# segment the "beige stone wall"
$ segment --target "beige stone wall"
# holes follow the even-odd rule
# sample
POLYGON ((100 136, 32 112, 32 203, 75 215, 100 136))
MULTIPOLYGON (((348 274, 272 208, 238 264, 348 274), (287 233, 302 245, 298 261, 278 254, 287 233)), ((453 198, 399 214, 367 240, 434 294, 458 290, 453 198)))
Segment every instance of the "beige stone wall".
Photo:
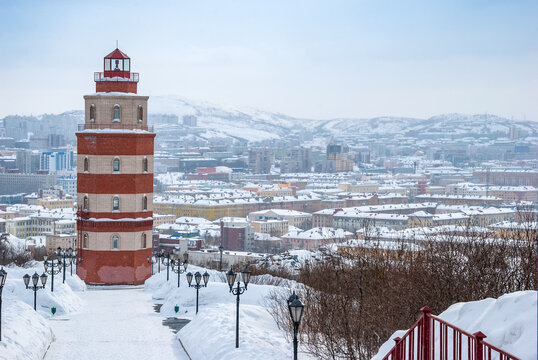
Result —
POLYGON ((110 174, 115 173, 113 170, 113 162, 115 158, 119 158, 120 162, 120 171, 117 173, 130 174, 140 174, 145 173, 143 170, 143 159, 148 158, 148 169, 147 173, 153 173, 154 165, 154 161, 153 156, 137 155, 107 156, 109 155, 77 155, 77 173, 84 173, 84 159, 87 157, 89 161, 89 169, 88 173, 99 174, 110 174))
MULTIPOLYGON (((139 212, 143 211, 143 201, 142 199, 144 194, 88 194, 89 204, 89 212, 113 212, 113 199, 114 195, 118 195, 120 208, 119 213, 124 212, 139 212)), ((147 204, 147 211, 153 211, 153 193, 149 193, 144 195, 146 195, 148 199, 147 204)), ((83 198, 85 194, 78 193, 77 196, 77 204, 83 205, 83 198)))
POLYGON ((113 250, 112 247, 113 235, 118 235, 119 239, 118 250, 135 250, 142 249, 142 233, 146 233, 146 248, 152 248, 152 230, 141 232, 83 232, 88 235, 88 245, 87 249, 94 250, 113 250))
POLYGON ((90 107, 93 103, 95 106, 95 121, 92 123, 101 124, 118 124, 118 122, 113 122, 114 112, 114 105, 120 105, 120 124, 127 125, 147 125, 147 104, 148 96, 141 96, 129 94, 123 95, 88 95, 84 96, 85 102, 85 124, 91 124, 90 117, 90 107), (138 123, 138 107, 140 104, 143 108, 143 119, 142 123, 138 123))

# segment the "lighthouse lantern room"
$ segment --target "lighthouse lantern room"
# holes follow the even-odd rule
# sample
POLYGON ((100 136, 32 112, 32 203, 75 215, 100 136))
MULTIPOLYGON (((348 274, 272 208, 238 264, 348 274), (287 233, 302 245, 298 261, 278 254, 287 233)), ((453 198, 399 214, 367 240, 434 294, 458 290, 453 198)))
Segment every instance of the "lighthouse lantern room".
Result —
POLYGON ((139 73, 131 73, 131 59, 124 53, 117 48, 104 58, 103 72, 95 72, 94 76, 96 84, 96 88, 97 92, 126 92, 137 93, 137 85, 139 78, 139 73))

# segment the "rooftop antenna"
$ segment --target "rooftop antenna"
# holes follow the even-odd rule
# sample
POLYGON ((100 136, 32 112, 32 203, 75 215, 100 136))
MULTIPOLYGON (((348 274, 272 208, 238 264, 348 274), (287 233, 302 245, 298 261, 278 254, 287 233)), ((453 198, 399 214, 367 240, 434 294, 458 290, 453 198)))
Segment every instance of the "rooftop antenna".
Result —
POLYGON ((116 49, 120 48, 118 46, 118 40, 116 40, 116 49))

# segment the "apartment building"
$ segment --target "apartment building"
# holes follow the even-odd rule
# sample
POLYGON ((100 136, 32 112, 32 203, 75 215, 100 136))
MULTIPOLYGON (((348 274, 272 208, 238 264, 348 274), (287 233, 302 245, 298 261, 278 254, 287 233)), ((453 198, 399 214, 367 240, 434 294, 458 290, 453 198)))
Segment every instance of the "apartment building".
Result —
POLYGON ((248 217, 251 221, 260 220, 286 220, 289 226, 293 226, 302 229, 308 229, 312 227, 312 214, 304 212, 292 210, 278 209, 268 209, 249 213, 248 217))

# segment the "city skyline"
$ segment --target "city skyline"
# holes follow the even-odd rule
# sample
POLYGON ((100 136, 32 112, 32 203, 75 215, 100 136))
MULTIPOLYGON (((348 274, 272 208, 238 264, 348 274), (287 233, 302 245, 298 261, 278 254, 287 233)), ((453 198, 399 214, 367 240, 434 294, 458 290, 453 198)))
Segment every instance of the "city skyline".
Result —
POLYGON ((531 1, 503 2, 406 3, 388 2, 339 2, 338 6, 324 2, 218 3, 160 2, 149 4, 138 2, 110 2, 74 3, 60 1, 44 2, 2 3, 0 72, 5 84, 0 90, 4 102, 0 115, 55 113, 82 108, 81 94, 93 93, 93 72, 102 70, 102 57, 111 51, 119 39, 119 47, 133 59, 133 71, 144 74, 139 92, 150 96, 171 94, 195 100, 242 107, 251 107, 306 118, 366 118, 380 116, 402 116, 424 118, 443 113, 489 113, 519 120, 538 120, 538 107, 533 95, 538 89, 538 46, 534 40, 538 34, 533 18, 538 6, 531 1), (113 26, 118 16, 128 20, 119 27, 113 26))

